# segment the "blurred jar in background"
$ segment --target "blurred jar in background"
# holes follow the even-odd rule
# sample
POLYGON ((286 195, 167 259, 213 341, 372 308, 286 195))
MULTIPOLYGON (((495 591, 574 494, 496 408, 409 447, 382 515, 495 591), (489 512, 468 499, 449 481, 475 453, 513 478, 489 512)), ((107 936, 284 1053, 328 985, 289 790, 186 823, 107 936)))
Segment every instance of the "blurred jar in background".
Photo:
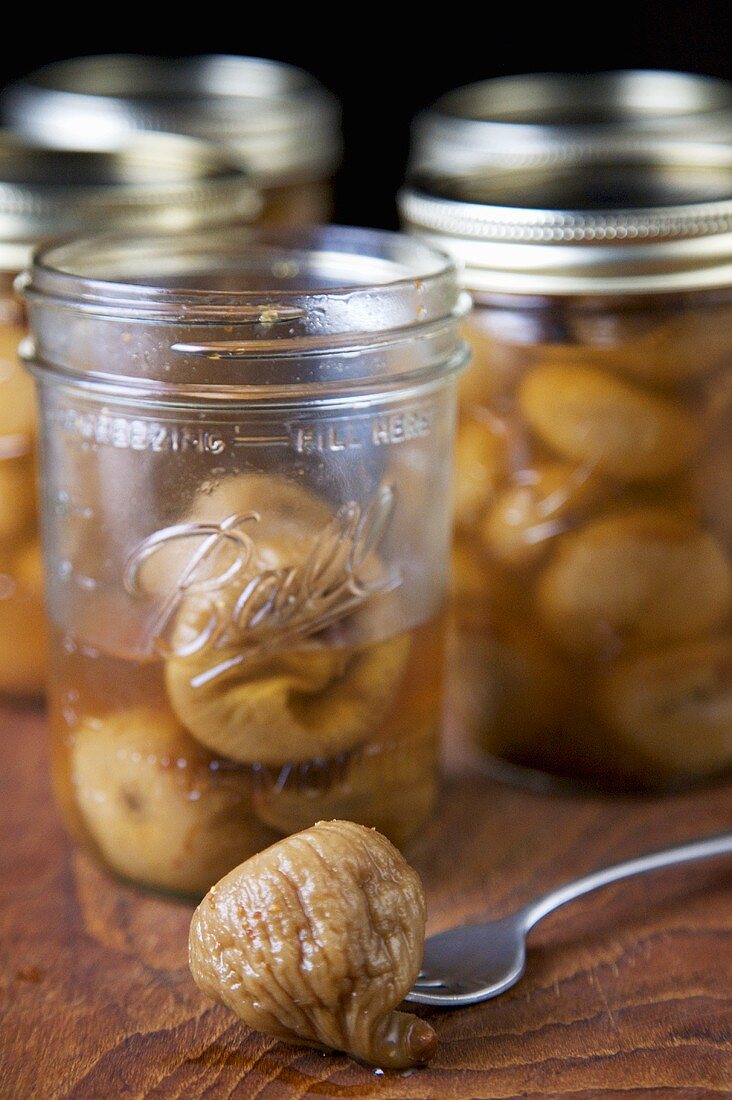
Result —
MULTIPOLYGON (((126 150, 112 154, 47 150, 27 143, 6 133, 0 133, 0 694, 35 695, 42 691, 45 679, 45 625, 43 611, 43 571, 35 504, 35 457, 36 423, 34 385, 17 358, 17 347, 25 332, 23 309, 13 290, 13 278, 28 264, 33 247, 42 240, 97 230, 189 229, 254 217, 261 202, 244 174, 208 144, 176 136, 147 134, 133 138, 126 150)), ((55 506, 66 507, 61 496, 55 506)))
POLYGON ((456 466, 454 600, 459 628, 454 699, 492 757, 533 772, 608 787, 674 788, 724 773, 732 763, 732 147, 675 143, 630 150, 580 151, 551 166, 484 168, 480 173, 413 184, 400 199, 404 224, 457 256, 476 306, 464 329, 475 358, 463 380, 456 466))
POLYGON ((22 310, 13 296, 13 272, 3 272, 0 276, 0 692, 29 695, 42 691, 45 672, 45 625, 43 613, 43 571, 35 509, 35 463, 34 459, 36 424, 35 405, 32 380, 20 366, 17 356, 17 347, 24 333, 22 310))
POLYGON ((113 147, 132 133, 149 129, 179 133, 220 143, 254 176, 265 200, 260 220, 266 224, 303 225, 328 221, 332 208, 332 178, 341 157, 340 110, 337 101, 313 76, 293 66, 260 58, 218 55, 170 59, 125 54, 72 59, 48 65, 8 88, 1 99, 6 124, 47 145, 101 149, 113 147))
POLYGON ((579 74, 544 73, 514 75, 486 80, 452 90, 418 115, 412 126, 409 175, 454 175, 489 164, 523 164, 561 160, 568 150, 607 148, 609 143, 643 146, 652 137, 710 141, 732 139, 732 82, 697 74, 649 70, 629 70, 579 74))

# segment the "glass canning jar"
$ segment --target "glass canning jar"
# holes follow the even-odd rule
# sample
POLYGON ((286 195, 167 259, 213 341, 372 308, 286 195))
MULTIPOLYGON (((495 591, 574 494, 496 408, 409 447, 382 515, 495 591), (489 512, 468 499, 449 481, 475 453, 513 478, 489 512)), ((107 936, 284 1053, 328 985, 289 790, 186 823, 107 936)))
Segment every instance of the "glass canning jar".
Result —
POLYGON ((462 677, 455 685, 455 701, 491 757, 535 772, 615 788, 673 788, 722 774, 732 763, 732 149, 720 146, 662 144, 618 158, 615 153, 569 157, 563 166, 492 170, 414 188, 402 194, 403 221, 459 258, 476 307, 463 326, 475 363, 463 378, 456 462, 454 602, 459 629, 455 644, 462 677))
POLYGON ((36 420, 34 386, 17 359, 17 347, 25 331, 22 305, 13 293, 13 278, 28 263, 33 246, 44 239, 104 228, 186 228, 250 217, 257 211, 259 201, 242 172, 224 161, 219 152, 201 142, 178 137, 144 135, 132 140, 126 149, 113 154, 53 151, 33 146, 0 131, 0 694, 35 695, 42 691, 45 677, 45 627, 42 605, 42 566, 35 511, 35 457, 36 420))
POLYGON ((32 380, 22 369, 17 358, 17 347, 24 334, 23 313, 13 293, 13 273, 0 271, 0 694, 35 696, 43 690, 46 662, 46 632, 43 611, 43 574, 35 508, 35 442, 36 428, 35 399, 32 380))
POLYGON ((622 70, 596 73, 537 73, 505 76, 478 82, 447 92, 413 121, 409 166, 410 174, 441 176, 467 172, 488 163, 509 164, 549 163, 564 157, 569 150, 607 148, 610 143, 642 147, 650 139, 729 140, 732 135, 732 82, 698 74, 651 70, 622 70))
POLYGON ((198 893, 263 845, 324 818, 346 817, 378 828, 401 846, 423 825, 435 796, 450 528, 451 456, 457 372, 467 357, 457 329, 462 296, 449 258, 406 236, 341 228, 328 230, 239 230, 170 238, 100 239, 54 248, 37 257, 25 289, 34 346, 26 352, 39 386, 43 437, 43 520, 52 644, 51 698, 56 788, 71 829, 118 874, 179 893, 198 893))
POLYGON ((265 225, 304 225, 328 221, 332 208, 332 178, 341 158, 340 109, 336 99, 310 74, 284 63, 253 57, 217 55, 171 59, 129 55, 109 55, 66 60, 46 66, 10 87, 2 97, 3 115, 9 125, 46 145, 76 146, 80 139, 90 148, 107 148, 135 132, 150 129, 184 134, 220 143, 254 175, 265 199, 260 219, 265 225))

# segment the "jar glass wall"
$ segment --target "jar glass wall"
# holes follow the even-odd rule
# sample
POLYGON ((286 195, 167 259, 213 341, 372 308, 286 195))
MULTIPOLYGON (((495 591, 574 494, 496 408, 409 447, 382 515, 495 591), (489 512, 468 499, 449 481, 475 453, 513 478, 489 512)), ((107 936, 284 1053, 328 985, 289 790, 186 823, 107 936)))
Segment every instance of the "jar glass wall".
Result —
POLYGON ((133 880, 178 892, 198 893, 254 851, 321 818, 345 817, 376 827, 402 846, 421 828, 435 800, 450 513, 449 500, 455 376, 465 357, 457 334, 458 289, 448 259, 398 235, 335 230, 302 235, 253 233, 67 246, 39 258, 27 293, 36 348, 33 369, 40 381, 45 471, 43 508, 52 631, 51 693, 57 790, 71 828, 114 870, 133 880))
POLYGON ((610 301, 479 301, 464 331, 474 351, 474 368, 465 376, 456 465, 455 597, 461 636, 458 665, 474 664, 474 693, 467 696, 483 747, 509 763, 605 786, 666 786, 711 777, 729 769, 732 720, 732 493, 732 292, 671 297, 661 295, 610 301))

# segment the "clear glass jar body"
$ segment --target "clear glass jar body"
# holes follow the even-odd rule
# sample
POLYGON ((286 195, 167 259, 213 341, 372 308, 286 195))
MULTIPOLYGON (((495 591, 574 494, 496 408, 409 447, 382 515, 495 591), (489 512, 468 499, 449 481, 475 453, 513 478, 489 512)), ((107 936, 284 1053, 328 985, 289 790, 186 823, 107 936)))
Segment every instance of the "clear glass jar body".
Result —
MULTIPOLYGON (((240 386, 194 397, 204 369, 218 382, 228 368, 216 348, 246 340, 251 322, 193 325, 57 312, 42 299, 30 306, 37 353, 43 439, 43 508, 51 645, 50 695, 56 789, 71 831, 113 870, 130 879, 175 892, 199 894, 235 865, 280 837, 326 818, 344 817, 378 828, 400 846, 408 843, 430 814, 436 791, 450 533, 451 451, 455 413, 454 371, 415 385, 375 387, 350 399, 341 394, 271 398, 257 388, 250 400, 240 386), (188 383, 153 399, 79 376, 62 378, 55 371, 67 351, 83 371, 84 349, 118 379, 141 363, 163 376, 177 348, 188 383)), ((286 363, 276 359, 273 370, 299 379, 312 367, 290 348, 286 363)), ((231 366, 231 380, 260 368, 240 359, 231 366)))
POLYGON ((482 297, 464 328, 475 359, 463 381, 457 446, 454 599, 457 621, 455 702, 490 756, 535 772, 607 788, 668 788, 705 780, 727 771, 732 763, 732 476, 732 291, 616 297, 482 297))
POLYGON ((0 695, 33 696, 42 693, 46 675, 46 632, 43 611, 43 572, 36 514, 36 420, 34 387, 32 380, 23 369, 17 354, 18 345, 25 333, 23 310, 13 292, 11 275, 0 273, 0 695))

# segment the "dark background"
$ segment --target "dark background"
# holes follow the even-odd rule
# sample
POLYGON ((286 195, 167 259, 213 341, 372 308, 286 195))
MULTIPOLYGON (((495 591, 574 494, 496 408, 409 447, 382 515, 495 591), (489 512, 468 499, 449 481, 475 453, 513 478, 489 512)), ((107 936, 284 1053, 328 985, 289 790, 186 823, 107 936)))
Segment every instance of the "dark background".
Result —
POLYGON ((212 52, 251 54, 291 62, 311 71, 342 99, 347 158, 338 180, 336 217, 339 222, 380 226, 395 226, 394 195, 403 178, 410 118, 421 108, 452 87, 491 76, 534 71, 593 71, 616 68, 669 68, 732 78, 732 0, 640 0, 632 5, 600 3, 561 5, 513 4, 509 1, 483 7, 449 4, 396 6, 382 11, 370 5, 304 6, 299 10, 269 5, 260 8, 195 5, 156 7, 124 6, 66 9, 55 23, 45 8, 27 16, 15 6, 13 14, 30 23, 6 35, 0 54, 3 84, 48 61, 90 53, 133 52, 172 56, 212 52))

